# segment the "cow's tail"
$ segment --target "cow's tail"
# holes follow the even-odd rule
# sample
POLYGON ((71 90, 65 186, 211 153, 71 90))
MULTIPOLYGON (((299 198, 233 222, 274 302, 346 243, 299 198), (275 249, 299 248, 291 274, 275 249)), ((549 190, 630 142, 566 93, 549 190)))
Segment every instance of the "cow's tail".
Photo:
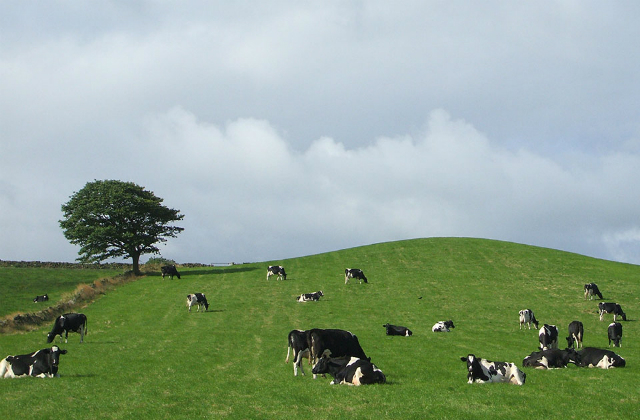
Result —
POLYGON ((290 351, 291 352, 293 346, 292 339, 291 335, 289 335, 288 340, 287 355, 285 360, 285 364, 289 362, 290 351))

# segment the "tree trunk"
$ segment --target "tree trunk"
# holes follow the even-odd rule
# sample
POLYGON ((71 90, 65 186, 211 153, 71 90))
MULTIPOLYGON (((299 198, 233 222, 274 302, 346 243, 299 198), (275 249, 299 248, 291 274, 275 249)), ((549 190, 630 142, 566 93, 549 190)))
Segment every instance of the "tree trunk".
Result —
POLYGON ((132 259, 133 268, 133 272, 135 276, 140 276, 141 274, 139 267, 140 252, 139 251, 135 251, 130 255, 132 259))

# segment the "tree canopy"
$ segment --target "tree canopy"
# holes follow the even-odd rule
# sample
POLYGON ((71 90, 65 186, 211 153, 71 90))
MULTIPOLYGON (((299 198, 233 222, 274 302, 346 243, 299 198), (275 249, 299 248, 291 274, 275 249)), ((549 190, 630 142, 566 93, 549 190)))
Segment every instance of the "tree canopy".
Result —
POLYGON ((139 275, 139 259, 142 254, 155 253, 159 251, 156 244, 160 242, 166 242, 167 238, 174 237, 184 229, 180 227, 170 225, 171 222, 182 220, 184 216, 178 210, 169 208, 161 204, 164 200, 134 183, 115 180, 97 180, 87 183, 80 191, 74 193, 68 202, 62 205, 64 218, 59 221, 65 236, 71 243, 80 246, 78 262, 100 262, 108 258, 126 256, 132 258, 134 274, 139 275))

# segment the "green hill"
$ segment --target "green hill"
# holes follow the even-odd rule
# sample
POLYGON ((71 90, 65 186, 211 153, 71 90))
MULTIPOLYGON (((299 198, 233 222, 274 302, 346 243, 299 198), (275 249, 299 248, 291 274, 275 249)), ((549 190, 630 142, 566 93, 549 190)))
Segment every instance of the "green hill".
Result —
MULTIPOLYGON (((117 418, 292 418, 306 415, 317 418, 452 418, 612 417, 632 418, 639 404, 637 302, 640 295, 640 267, 595 259, 575 254, 505 242, 462 238, 432 238, 378 244, 286 260, 232 266, 181 269, 182 280, 148 276, 109 292, 81 311, 89 318, 89 331, 82 345, 73 333, 60 363, 60 379, 0 380, 0 398, 6 418, 46 418, 56 413, 72 417, 117 418), (465 366, 458 358, 472 352, 480 357, 518 363, 537 347, 537 330, 518 330, 518 310, 531 307, 541 323, 557 324, 561 332, 560 347, 564 346, 568 323, 575 319, 584 322, 586 346, 606 347, 609 316, 602 322, 598 319, 597 302, 583 299, 583 284, 597 282, 606 300, 620 303, 627 313, 621 349, 615 350, 627 360, 627 368, 610 370, 569 368, 549 371, 527 370, 527 383, 521 387, 505 384, 467 385, 465 366), (355 333, 368 356, 387 376, 388 384, 363 387, 329 386, 329 378, 311 379, 309 365, 305 365, 306 376, 294 377, 291 363, 285 364, 287 333, 292 329, 343 328, 355 333), (186 294, 205 292, 211 305, 207 313, 186 312, 186 294), (344 283, 344 268, 363 268, 371 284, 344 283), (412 337, 387 337, 382 325, 387 322, 407 326, 415 333, 412 337), (288 272, 287 281, 266 280, 266 266, 281 263, 288 272), (451 318, 457 327, 450 333, 432 334, 432 324, 451 318), (320 290, 326 295, 318 302, 296 303, 295 296, 320 290)), ((25 353, 45 347, 47 327, 33 332, 0 336, 0 355, 25 353)))

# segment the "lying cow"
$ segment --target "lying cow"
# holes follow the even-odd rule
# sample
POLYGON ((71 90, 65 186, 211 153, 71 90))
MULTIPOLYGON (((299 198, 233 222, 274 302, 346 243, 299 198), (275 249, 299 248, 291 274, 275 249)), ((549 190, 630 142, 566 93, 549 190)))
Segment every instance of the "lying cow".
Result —
POLYGON ((531 329, 531 324, 535 324, 534 325, 537 330, 539 328, 539 324, 532 310, 530 309, 524 309, 519 311, 519 319, 520 329, 524 328, 525 324, 527 324, 529 329, 531 329))
POLYGON ((602 301, 603 297, 598 287, 595 283, 584 284, 584 295, 585 299, 593 300, 594 295, 597 295, 602 301))
POLYGON ((284 268, 281 266, 269 266, 267 272, 267 279, 268 281, 270 277, 275 275, 280 280, 286 280, 287 275, 284 268))
POLYGON ((310 364, 315 364, 322 356, 341 357, 346 356, 369 360, 361 347, 357 336, 348 331, 337 329, 312 329, 308 331, 308 346, 310 350, 310 364))
POLYGON ((341 357, 337 358, 325 357, 321 357, 312 370, 313 375, 329 373, 334 379, 330 384, 340 384, 355 385, 355 386, 386 382, 386 378, 382 371, 368 360, 364 360, 356 357, 341 357))
POLYGON ((382 326, 386 328, 386 335, 395 336, 407 336, 407 337, 412 335, 412 331, 407 328, 408 327, 392 325, 387 323, 382 326))
POLYGON ((60 355, 67 353, 67 350, 62 350, 55 345, 50 348, 42 349, 30 354, 14 356, 8 356, 0 362, 0 378, 17 378, 31 376, 43 378, 48 377, 50 378, 59 376, 58 369, 60 355))
POLYGON ((523 359, 523 367, 533 367, 537 369, 565 368, 570 362, 577 365, 581 362, 579 355, 574 348, 568 348, 564 350, 551 349, 535 352, 533 352, 528 356, 523 359))
POLYGON ((577 366, 584 367, 596 367, 604 369, 619 367, 624 367, 626 364, 625 359, 610 350, 588 347, 578 351, 580 358, 580 362, 577 366))
POLYGON ((305 375, 302 364, 302 358, 310 359, 310 353, 308 341, 308 332, 303 330, 292 330, 288 335, 288 343, 287 356, 284 363, 289 363, 289 356, 291 351, 293 356, 293 362, 294 376, 298 376, 298 367, 300 368, 302 375, 305 375))
POLYGON ((447 320, 449 321, 440 321, 433 325, 432 330, 434 332, 450 332, 450 328, 451 329, 455 328, 454 324, 452 320, 447 320))
POLYGON ((559 332, 557 326, 553 325, 544 324, 539 331, 539 335, 540 349, 545 350, 553 348, 558 348, 558 340, 559 332))
POLYGON ((172 280, 174 275, 175 276, 179 279, 181 278, 179 273, 175 265, 169 265, 161 267, 161 272, 163 280, 167 274, 172 280))
POLYGON ((62 334, 65 333, 65 343, 68 343, 68 332, 75 332, 80 334, 80 343, 83 343, 84 336, 87 332, 87 317, 81 313, 68 313, 58 316, 54 322, 52 330, 48 334, 47 339, 47 343, 52 343, 56 335, 59 335, 62 341, 62 334))
POLYGON ((621 307, 618 303, 610 303, 600 302, 598 305, 600 317, 601 322, 605 313, 609 314, 613 314, 613 321, 616 322, 616 316, 621 316, 624 321, 626 321, 626 315, 623 311, 621 307))
POLYGON ((514 363, 502 362, 493 362, 485 359, 479 358, 472 354, 467 355, 469 356, 459 358, 462 362, 467 362, 468 378, 468 383, 480 383, 499 382, 510 383, 518 385, 524 385, 526 378, 526 374, 519 369, 514 363))
POLYGON ((621 347, 621 341, 623 330, 622 324, 615 322, 608 325, 608 330, 609 348, 611 345, 612 340, 615 347, 621 347))
POLYGON ((567 343, 567 347, 573 348, 574 346, 578 348, 583 347, 583 334, 584 330, 583 323, 579 321, 572 321, 568 327, 568 332, 570 336, 566 337, 567 343))
POLYGON ((364 281, 364 283, 368 283, 368 281, 362 270, 354 268, 349 268, 345 269, 345 283, 346 285, 351 278, 360 280, 359 283, 363 283, 361 282, 364 281))
POLYGON ((324 296, 322 291, 317 291, 317 292, 305 294, 302 294, 298 297, 295 299, 299 302, 315 301, 319 301, 320 297, 324 296))
POLYGON ((207 311, 209 307, 205 294, 201 293, 197 293, 193 294, 187 294, 187 302, 188 312, 190 312, 193 305, 197 305, 197 313, 203 308, 203 311, 207 311))
POLYGON ((40 295, 35 297, 33 300, 34 303, 43 302, 48 301, 49 299, 48 294, 43 294, 45 295, 40 295))

